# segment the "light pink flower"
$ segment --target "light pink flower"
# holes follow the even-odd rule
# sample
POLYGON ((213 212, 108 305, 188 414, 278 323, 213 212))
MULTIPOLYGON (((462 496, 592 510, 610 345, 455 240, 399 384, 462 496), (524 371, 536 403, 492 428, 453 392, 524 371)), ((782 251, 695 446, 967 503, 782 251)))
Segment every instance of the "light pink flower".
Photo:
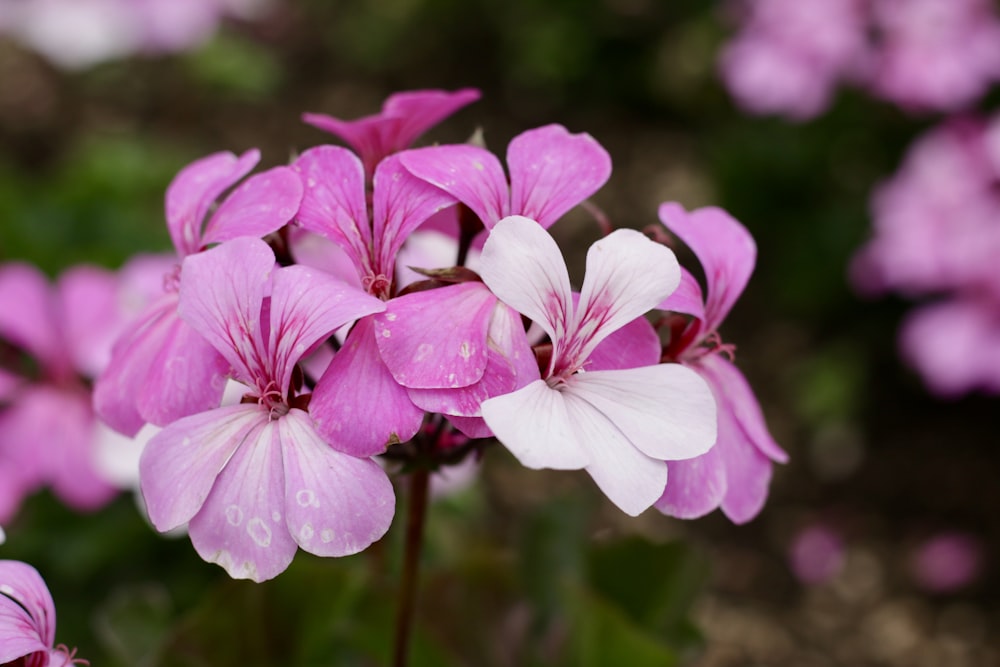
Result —
POLYGON ((845 561, 845 547, 841 534, 826 526, 818 524, 806 527, 796 534, 789 548, 788 555, 789 566, 792 572, 800 582, 810 585, 817 585, 825 583, 837 576, 842 571, 845 561))
POLYGON ((371 178, 377 166, 385 157, 408 148, 426 131, 463 107, 479 99, 481 93, 474 89, 462 89, 452 92, 437 90, 422 90, 401 92, 390 95, 386 100, 380 113, 351 121, 346 121, 326 115, 313 113, 303 113, 303 121, 339 137, 355 150, 362 160, 367 177, 371 178))
POLYGON ((71 651, 64 646, 53 647, 56 622, 56 612, 52 598, 44 581, 34 568, 22 562, 10 560, 0 560, 0 664, 28 667, 64 667, 87 662, 75 658, 75 649, 71 651))
MULTIPOLYGON (((228 368, 224 358, 177 316, 180 265, 163 278, 163 295, 144 310, 117 342, 111 362, 95 385, 94 405, 101 418, 113 428, 127 435, 135 435, 145 422, 163 426, 182 417, 219 405, 228 368)), ((294 217, 302 197, 302 186, 296 175, 287 167, 277 167, 246 179, 209 215, 212 206, 221 195, 245 176, 259 161, 259 152, 251 149, 238 158, 230 153, 217 153, 194 162, 179 173, 168 187, 166 198, 167 226, 180 261, 210 245, 243 236, 264 236, 282 227, 294 217)))
POLYGON ((949 531, 934 535, 919 544, 911 555, 909 566, 911 574, 919 586, 928 591, 935 593, 952 593, 964 588, 976 580, 983 570, 983 546, 980 540, 973 535, 956 531, 949 531))
MULTIPOLYGON (((300 266, 276 268, 272 250, 259 239, 240 238, 186 258, 181 276, 180 309, 181 316, 228 360, 236 379, 249 387, 243 403, 199 413, 170 424, 149 442, 140 461, 140 484, 152 524, 164 532, 188 522, 192 543, 203 559, 220 564, 233 577, 262 581, 274 577, 287 567, 299 547, 320 556, 343 556, 363 550, 386 532, 394 512, 394 496, 387 475, 374 461, 342 453, 322 439, 306 407, 310 399, 292 382, 296 362, 343 324, 384 309, 382 302, 318 271, 300 266)), ((357 385, 354 390, 367 391, 367 385, 357 385)))
POLYGON ((677 203, 665 203, 659 210, 660 220, 692 250, 701 263, 707 278, 707 298, 703 297, 698 283, 690 273, 683 271, 680 288, 658 307, 692 316, 686 326, 674 328, 665 356, 690 368, 706 379, 718 403, 718 440, 715 447, 703 456, 670 464, 670 481, 656 506, 664 513, 681 518, 697 518, 719 507, 733 522, 742 523, 755 517, 765 502, 771 475, 771 461, 786 462, 787 456, 770 435, 754 393, 738 368, 722 354, 732 349, 722 344, 718 334, 718 328, 744 289, 753 270, 756 257, 756 245, 747 230, 723 210, 710 207, 687 212, 677 203))
POLYGON ((481 263, 483 280, 499 299, 541 326, 552 341, 551 363, 541 378, 516 391, 486 400, 482 405, 483 418, 499 439, 523 464, 531 468, 586 469, 605 494, 627 514, 637 515, 654 503, 667 483, 667 460, 691 458, 707 451, 715 441, 715 404, 707 385, 697 374, 678 364, 664 364, 621 370, 587 370, 588 362, 596 347, 611 334, 660 303, 677 287, 681 275, 673 253, 632 230, 619 230, 593 245, 587 255, 587 271, 578 304, 574 306, 567 270, 557 245, 537 221, 514 215, 495 224, 484 247, 481 263))

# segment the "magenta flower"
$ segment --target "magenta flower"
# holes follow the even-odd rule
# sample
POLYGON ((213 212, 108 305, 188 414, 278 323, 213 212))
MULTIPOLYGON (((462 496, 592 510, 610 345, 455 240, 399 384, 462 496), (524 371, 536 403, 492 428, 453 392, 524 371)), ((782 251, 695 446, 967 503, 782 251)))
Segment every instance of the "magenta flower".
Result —
POLYGON ((626 369, 590 371, 587 366, 593 352, 603 340, 665 299, 677 286, 681 275, 672 251, 632 230, 619 230, 593 245, 587 255, 587 271, 578 304, 574 306, 567 270, 557 245, 537 221, 514 215, 497 222, 485 244, 481 261, 483 280, 499 299, 538 324, 548 334, 552 344, 551 360, 543 376, 515 392, 491 398, 482 404, 483 418, 499 439, 523 464, 531 468, 586 469, 607 497, 627 514, 637 515, 654 503, 667 483, 667 461, 702 455, 715 442, 715 404, 707 385, 696 373, 676 363, 626 369))
POLYGON ((434 90, 421 90, 395 93, 387 98, 380 113, 351 121, 346 121, 322 114, 310 113, 303 114, 303 121, 339 137, 355 150, 362 160, 366 176, 371 179, 377 165, 386 157, 409 147, 426 131, 463 107, 479 99, 481 93, 474 89, 464 89, 453 92, 434 90))
POLYGON ((669 203, 660 206, 660 220, 693 251, 701 263, 707 278, 707 298, 702 297, 701 288, 690 273, 683 271, 680 288, 658 307, 693 316, 686 326, 673 331, 665 356, 695 371, 709 383, 718 405, 718 440, 715 447, 702 456, 670 464, 670 480, 656 506, 664 513, 681 518, 697 518, 719 507, 735 523, 744 523, 757 515, 766 500, 773 461, 785 463, 788 456, 771 437, 754 394, 742 373, 723 355, 732 348, 721 343, 718 328, 744 289, 753 270, 756 257, 756 245, 746 229, 720 208, 704 208, 688 213, 679 204, 669 203))
POLYGON ((822 524, 815 524, 805 528, 796 534, 788 550, 788 560, 791 571, 800 582, 809 585, 818 585, 826 583, 838 575, 843 569, 846 559, 844 543, 841 534, 822 524))
POLYGON ((187 523, 193 544, 203 559, 220 564, 233 577, 262 581, 274 577, 289 565, 298 547, 320 556, 343 556, 363 550, 387 531, 395 508, 392 487, 384 471, 371 459, 357 458, 333 448, 319 435, 307 407, 309 399, 292 380, 297 361, 345 323, 384 310, 382 302, 317 271, 300 266, 276 268, 273 252, 259 239, 241 238, 185 258, 180 287, 180 315, 228 361, 236 379, 249 387, 243 403, 192 415, 170 424, 149 442, 140 460, 140 484, 152 524, 163 532, 187 523))
POLYGON ((957 531, 945 531, 932 536, 925 540, 916 547, 911 555, 909 565, 910 572, 916 583, 925 590, 940 594, 954 593, 974 582, 982 573, 984 562, 983 543, 973 535, 957 531))
MULTIPOLYGON (((132 436, 147 422, 163 426, 182 417, 219 405, 229 367, 223 357, 177 316, 180 265, 163 279, 163 296, 148 306, 117 342, 111 363, 95 384, 94 404, 98 413, 112 428, 132 436)), ((166 214, 168 229, 180 260, 213 244, 244 236, 265 236, 292 220, 301 202, 302 188, 297 176, 287 167, 277 167, 249 178, 232 192, 208 218, 208 214, 216 199, 254 168, 260 153, 252 149, 238 158, 230 153, 217 153, 192 163, 176 176, 166 193, 166 214)))
POLYGON ((56 613, 52 597, 39 573, 32 567, 22 562, 10 560, 0 560, 0 664, 18 667, 64 667, 77 664, 89 664, 85 661, 75 658, 75 649, 71 651, 64 646, 53 647, 56 621, 56 613))

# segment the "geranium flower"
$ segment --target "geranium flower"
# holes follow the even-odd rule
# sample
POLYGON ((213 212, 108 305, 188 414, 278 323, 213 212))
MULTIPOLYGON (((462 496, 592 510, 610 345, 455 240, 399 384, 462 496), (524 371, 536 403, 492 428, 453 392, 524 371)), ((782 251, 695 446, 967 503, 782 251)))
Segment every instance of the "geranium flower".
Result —
POLYGON ((27 667, 64 667, 77 664, 88 665, 86 661, 75 658, 75 651, 61 645, 53 648, 56 622, 56 613, 54 603, 45 583, 35 568, 22 562, 10 560, 0 560, 0 664, 27 667))
POLYGON ((499 439, 523 464, 531 468, 586 469, 609 499, 628 514, 639 515, 659 498, 667 481, 667 461, 694 457, 708 451, 716 439, 715 404, 710 390, 698 374, 678 364, 662 364, 629 369, 588 370, 588 362, 598 345, 610 335, 663 301, 679 285, 679 268, 672 251, 632 230, 618 230, 591 246, 587 258, 587 269, 578 304, 574 306, 566 265, 555 242, 537 221, 516 215, 497 222, 485 244, 480 262, 483 281, 501 300, 545 329, 552 343, 551 361, 541 378, 514 392, 486 400, 482 405, 483 418, 499 439))
POLYGON ((692 250, 701 263, 707 278, 707 298, 703 297, 699 284, 690 273, 683 271, 680 288, 658 307, 693 316, 687 325, 674 331, 664 357, 694 370, 708 382, 718 404, 718 443, 702 456, 671 464, 669 482, 656 507, 665 513, 682 518, 696 518, 720 506, 725 514, 736 523, 747 522, 760 511, 766 498, 771 475, 771 461, 786 463, 788 456, 774 441, 767 428, 759 405, 743 374, 725 355, 733 348, 720 342, 718 328, 744 289, 753 270, 756 257, 756 245, 747 230, 723 210, 711 206, 688 213, 678 204, 668 203, 660 206, 660 220, 692 250))
POLYGON ((192 543, 203 559, 220 564, 233 577, 262 581, 274 577, 289 565, 298 547, 320 556, 343 556, 363 550, 386 532, 394 512, 393 489, 384 471, 372 459, 358 458, 332 448, 319 434, 307 409, 309 399, 292 380, 297 361, 343 324, 384 309, 382 302, 320 272, 303 266, 276 268, 273 251, 259 239, 241 238, 184 259, 180 290, 180 315, 228 361, 237 380, 249 387, 243 403, 193 415, 170 424, 149 442, 140 461, 140 485, 153 525, 164 532, 188 522, 192 543))

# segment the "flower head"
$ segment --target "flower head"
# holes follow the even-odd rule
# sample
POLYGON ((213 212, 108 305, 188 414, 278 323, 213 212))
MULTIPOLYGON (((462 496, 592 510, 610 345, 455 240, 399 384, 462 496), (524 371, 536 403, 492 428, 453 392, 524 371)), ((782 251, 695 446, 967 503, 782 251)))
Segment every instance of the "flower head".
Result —
POLYGON ((56 614, 52 598, 42 578, 34 568, 22 562, 10 560, 0 560, 0 664, 28 667, 65 667, 88 662, 75 658, 75 650, 70 650, 63 646, 53 647, 55 634, 56 614))

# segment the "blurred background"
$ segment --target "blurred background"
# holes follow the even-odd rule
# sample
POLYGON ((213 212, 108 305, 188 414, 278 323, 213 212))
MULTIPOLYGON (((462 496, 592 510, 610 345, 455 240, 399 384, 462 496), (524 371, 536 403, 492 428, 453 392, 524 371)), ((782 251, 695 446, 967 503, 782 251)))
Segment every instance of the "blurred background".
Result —
MULTIPOLYGON (((349 119, 377 112, 387 94, 406 89, 478 87, 483 98, 430 132, 422 141, 463 142, 478 128, 495 153, 525 129, 554 122, 591 134, 612 154, 612 179, 593 199, 616 226, 641 228, 654 223, 662 201, 723 206, 750 229, 759 244, 757 271, 722 331, 760 399, 770 430, 792 459, 776 469, 767 506, 754 521, 737 527, 719 513, 684 523, 652 511, 630 520, 601 498, 585 475, 522 470, 502 448, 489 448, 472 484, 432 504, 413 663, 419 665, 851 665, 1000 665, 1000 578, 995 564, 1000 538, 1000 461, 997 385, 941 393, 899 353, 900 325, 929 291, 852 288, 848 267, 873 235, 873 195, 900 168, 915 141, 956 114, 987 117, 1000 101, 1000 85, 943 106, 877 94, 852 71, 808 111, 758 107, 727 91, 719 58, 754 20, 752 6, 687 0, 279 0, 224 3, 181 35, 110 31, 107 12, 98 20, 75 15, 53 0, 0 0, 0 259, 33 262, 52 277, 78 262, 118 268, 135 253, 170 250, 162 211, 164 189, 180 167, 208 153, 259 148, 268 167, 331 138, 299 121, 305 110, 349 119), (40 16, 54 25, 28 28, 40 16)), ((164 539, 147 526, 129 493, 97 512, 79 516, 45 492, 32 496, 9 525, 0 556, 32 562, 47 579, 59 612, 56 636, 96 666, 375 665, 387 663, 401 548, 400 518, 387 538, 361 556, 325 561, 300 552, 289 571, 264 585, 230 581, 222 570, 199 559, 187 539, 164 539)), ((600 233, 587 215, 577 210, 552 229, 581 276, 583 251, 600 233)), ((1000 193, 1000 169, 985 178, 987 192, 1000 193)), ((966 346, 966 357, 997 352, 966 346)))

